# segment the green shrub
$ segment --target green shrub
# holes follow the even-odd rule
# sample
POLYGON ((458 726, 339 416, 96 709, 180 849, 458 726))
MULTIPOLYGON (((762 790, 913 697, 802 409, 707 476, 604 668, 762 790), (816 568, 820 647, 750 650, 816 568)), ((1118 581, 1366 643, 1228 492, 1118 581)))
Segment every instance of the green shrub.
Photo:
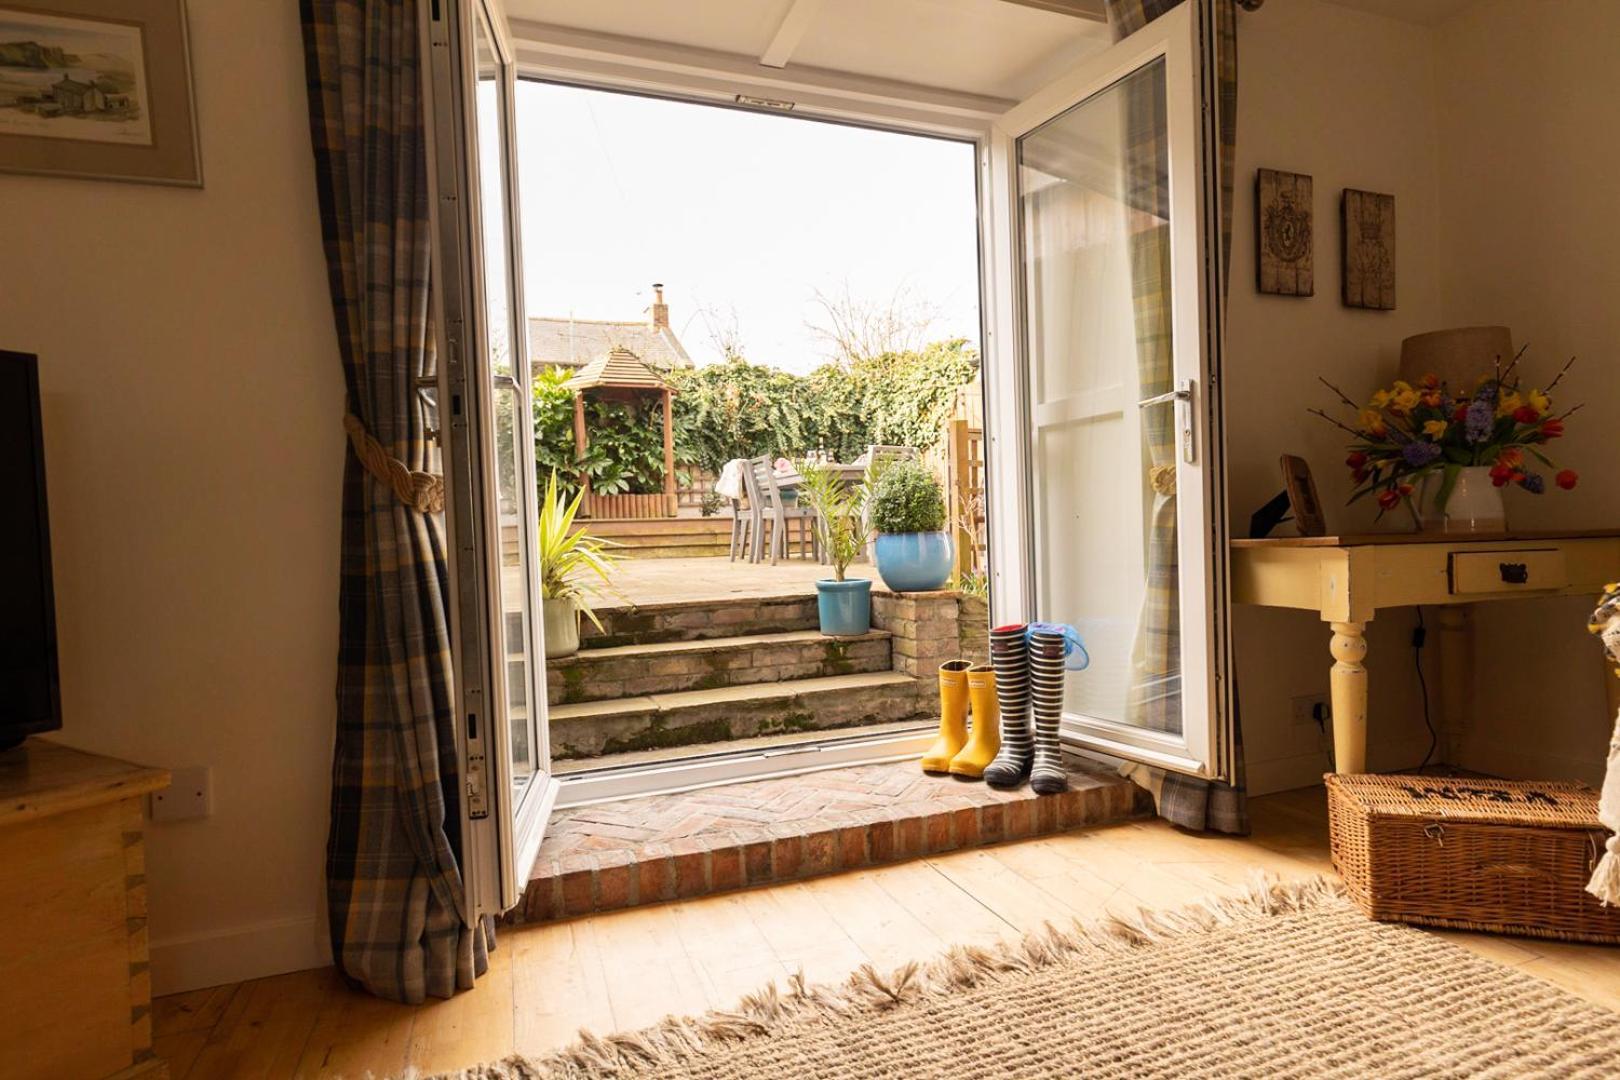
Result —
POLYGON ((871 525, 879 533, 935 532, 943 528, 946 516, 942 487, 937 479, 926 467, 915 461, 901 460, 886 467, 872 489, 869 509, 871 525))

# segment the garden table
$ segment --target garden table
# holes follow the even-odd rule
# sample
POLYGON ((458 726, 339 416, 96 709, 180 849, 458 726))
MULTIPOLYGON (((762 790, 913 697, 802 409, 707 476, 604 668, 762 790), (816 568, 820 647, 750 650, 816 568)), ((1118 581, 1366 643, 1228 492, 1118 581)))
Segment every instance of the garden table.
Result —
MULTIPOLYGON (((832 470, 845 485, 855 485, 863 481, 866 469, 865 465, 833 463, 829 463, 826 467, 832 470)), ((779 488, 800 487, 805 483, 804 478, 796 466, 784 471, 777 471, 773 473, 779 488)))

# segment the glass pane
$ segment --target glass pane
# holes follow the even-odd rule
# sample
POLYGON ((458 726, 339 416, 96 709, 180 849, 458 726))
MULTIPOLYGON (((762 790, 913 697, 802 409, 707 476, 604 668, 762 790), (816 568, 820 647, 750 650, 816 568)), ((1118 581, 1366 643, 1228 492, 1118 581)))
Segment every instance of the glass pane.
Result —
POLYGON ((530 711, 533 645, 531 638, 528 562, 532 548, 534 524, 526 519, 524 494, 533 457, 527 416, 519 410, 528 380, 514 361, 511 251, 505 144, 507 99, 500 65, 480 19, 475 39, 478 78, 476 94, 478 164, 484 259, 485 315, 490 352, 489 366, 493 379, 495 470, 500 555, 501 643, 497 670, 505 672, 505 690, 512 759, 511 772, 514 785, 520 793, 535 776, 540 761, 535 718, 530 711))
POLYGON ((1179 734, 1182 728, 1175 504, 1175 405, 1138 406, 1138 402, 1171 390, 1168 165, 1164 62, 1160 59, 1080 103, 1019 140, 1018 173, 1024 316, 1030 363, 1036 618, 1073 624, 1087 641, 1093 665, 1067 682, 1066 710, 1083 716, 1179 734))

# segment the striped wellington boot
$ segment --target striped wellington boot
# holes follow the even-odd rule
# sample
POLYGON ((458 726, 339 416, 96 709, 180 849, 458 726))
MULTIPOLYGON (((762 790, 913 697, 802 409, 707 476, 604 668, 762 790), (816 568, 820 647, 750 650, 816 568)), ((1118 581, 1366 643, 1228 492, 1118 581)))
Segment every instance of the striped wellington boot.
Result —
POLYGON ((1037 794, 1054 794, 1067 790, 1067 776, 1062 762, 1059 732, 1065 687, 1067 642, 1063 633, 1037 628, 1031 632, 1029 646, 1030 683, 1034 722, 1034 745, 1031 785, 1037 794))
POLYGON ((983 778, 988 785, 1001 788, 1015 787, 1029 776, 1033 758, 1033 742, 1029 726, 1029 655, 1025 624, 1013 624, 991 629, 990 651, 1000 718, 1000 745, 996 758, 984 769, 983 778))

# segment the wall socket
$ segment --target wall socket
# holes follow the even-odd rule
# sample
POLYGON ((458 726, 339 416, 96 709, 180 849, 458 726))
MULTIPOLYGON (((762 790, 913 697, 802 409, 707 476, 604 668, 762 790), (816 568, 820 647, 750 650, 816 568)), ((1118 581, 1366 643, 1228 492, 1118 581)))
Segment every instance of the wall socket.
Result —
POLYGON ((1324 694, 1297 696, 1291 699, 1291 717, 1294 725, 1324 729, 1331 718, 1330 698, 1324 694))
POLYGON ((153 822, 170 822, 208 817, 212 811, 211 768, 205 766, 171 768, 171 785, 167 788, 150 794, 150 817, 153 822))

